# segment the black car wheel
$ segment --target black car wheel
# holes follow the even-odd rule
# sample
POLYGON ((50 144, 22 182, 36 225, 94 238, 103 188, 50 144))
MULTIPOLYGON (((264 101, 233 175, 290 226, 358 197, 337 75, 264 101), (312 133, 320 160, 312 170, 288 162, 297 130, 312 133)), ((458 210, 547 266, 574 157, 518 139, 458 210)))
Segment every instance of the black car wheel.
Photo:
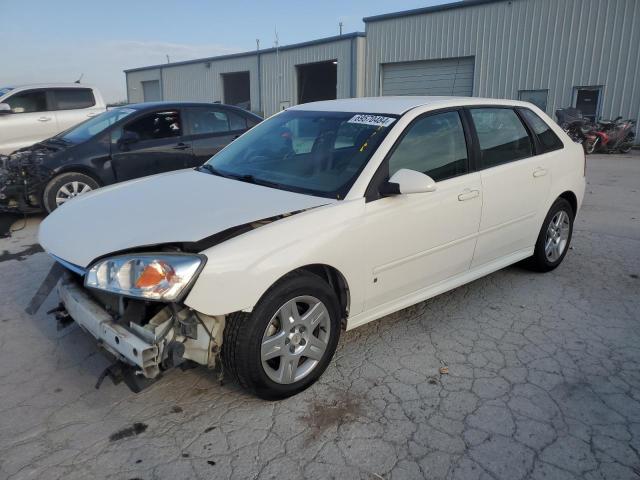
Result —
POLYGON ((306 272, 297 272, 289 275, 274 285, 261 299, 251 313, 238 312, 227 317, 222 348, 222 361, 226 372, 236 377, 241 385, 263 399, 277 399, 289 397, 307 388, 317 380, 327 367, 336 349, 341 330, 339 305, 336 295, 328 284, 319 276, 306 272))
POLYGON ((43 195, 43 205, 46 211, 49 213, 70 200, 76 197, 96 189, 100 187, 97 181, 85 174, 74 172, 68 172, 57 176, 50 180, 45 189, 43 195))

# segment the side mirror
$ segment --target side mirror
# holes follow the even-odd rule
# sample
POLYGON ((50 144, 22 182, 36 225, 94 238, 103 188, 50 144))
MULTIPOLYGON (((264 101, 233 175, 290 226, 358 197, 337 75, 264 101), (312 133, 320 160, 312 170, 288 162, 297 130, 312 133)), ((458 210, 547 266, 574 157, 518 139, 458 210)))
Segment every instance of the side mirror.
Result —
POLYGON ((12 110, 9 104, 5 103, 0 103, 0 114, 7 114, 12 113, 12 110))
POLYGON ((127 147, 140 141, 140 136, 136 132, 124 130, 121 136, 117 142, 120 147, 127 147))
POLYGON ((421 193, 432 192, 436 190, 436 183, 432 178, 425 174, 414 170, 406 169, 400 169, 384 184, 380 187, 380 194, 387 196, 392 195, 421 193))

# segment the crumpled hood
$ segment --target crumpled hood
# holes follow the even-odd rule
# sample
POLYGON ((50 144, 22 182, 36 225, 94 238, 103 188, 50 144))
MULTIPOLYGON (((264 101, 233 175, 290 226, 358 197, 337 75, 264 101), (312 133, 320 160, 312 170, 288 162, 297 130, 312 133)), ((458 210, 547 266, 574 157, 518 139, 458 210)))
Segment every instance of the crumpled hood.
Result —
POLYGON ((182 170, 131 181, 100 189, 73 200, 58 208, 40 224, 39 242, 47 252, 75 265, 86 267, 96 258, 115 252, 133 248, 168 243, 195 242, 232 227, 295 211, 332 203, 337 200, 294 193, 247 183, 192 170, 182 170))

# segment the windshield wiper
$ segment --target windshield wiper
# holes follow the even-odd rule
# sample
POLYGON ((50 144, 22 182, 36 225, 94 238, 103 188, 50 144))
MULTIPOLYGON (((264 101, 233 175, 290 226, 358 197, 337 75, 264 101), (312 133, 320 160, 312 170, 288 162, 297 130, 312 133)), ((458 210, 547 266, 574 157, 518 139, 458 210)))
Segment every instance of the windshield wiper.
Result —
POLYGON ((219 176, 224 178, 228 178, 228 176, 224 174, 211 165, 207 163, 204 164, 196 168, 197 171, 204 171, 214 175, 219 176))
POLYGON ((257 185, 270 187, 275 188, 281 188, 282 184, 261 179, 256 179, 253 175, 247 174, 243 174, 245 175, 241 175, 230 177, 241 181, 257 185))

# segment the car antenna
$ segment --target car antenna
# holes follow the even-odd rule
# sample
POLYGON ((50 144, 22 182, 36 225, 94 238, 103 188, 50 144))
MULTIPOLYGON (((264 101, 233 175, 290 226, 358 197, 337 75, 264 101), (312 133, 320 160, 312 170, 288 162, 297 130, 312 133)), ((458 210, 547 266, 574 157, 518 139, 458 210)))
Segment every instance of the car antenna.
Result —
POLYGON ((83 72, 80 76, 80 77, 73 83, 80 84, 82 79, 84 75, 83 72))

